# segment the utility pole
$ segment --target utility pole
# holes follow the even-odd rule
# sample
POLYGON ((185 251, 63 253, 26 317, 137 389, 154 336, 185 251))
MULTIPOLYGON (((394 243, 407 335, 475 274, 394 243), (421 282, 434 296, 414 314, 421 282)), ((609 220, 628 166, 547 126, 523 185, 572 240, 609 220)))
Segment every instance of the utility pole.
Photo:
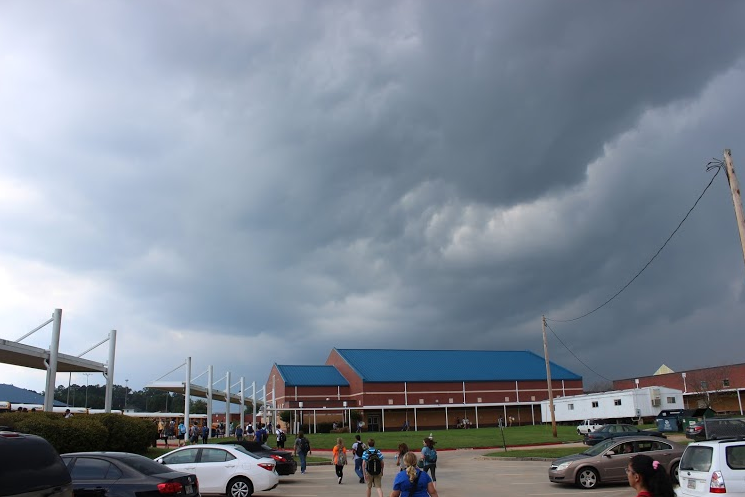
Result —
POLYGON ((547 379, 549 402, 549 409, 551 417, 552 429, 552 434, 554 438, 557 438, 557 429, 555 417, 553 398, 552 382, 551 375, 546 332, 546 320, 545 316, 542 316, 542 329, 544 349, 544 354, 545 358, 547 379))
POLYGON ((739 233, 744 260, 745 260, 745 213, 744 215, 740 194, 740 187, 735 172, 730 149, 724 149, 724 159, 728 182, 730 186, 739 233))

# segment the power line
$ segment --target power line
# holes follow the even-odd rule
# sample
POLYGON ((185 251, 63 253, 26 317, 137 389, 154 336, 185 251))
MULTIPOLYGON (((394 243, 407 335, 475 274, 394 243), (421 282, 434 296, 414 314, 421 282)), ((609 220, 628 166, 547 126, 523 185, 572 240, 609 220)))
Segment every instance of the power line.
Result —
POLYGON ((559 337, 550 326, 547 322, 546 325, 551 332, 559 341, 566 349, 569 353, 589 370, 598 376, 606 380, 607 381, 611 382, 613 381, 604 376, 593 369, 580 359, 559 337))
POLYGON ((558 319, 553 319, 546 317, 546 320, 556 322, 570 322, 578 320, 588 316, 592 314, 611 302, 618 296, 638 278, 655 259, 661 252, 687 219, 711 185, 721 170, 724 162, 714 159, 707 164, 707 171, 716 167, 716 172, 702 192, 689 210, 671 234, 654 255, 642 268, 637 274, 618 291, 612 296, 600 305, 588 312, 575 318, 562 320, 558 319))

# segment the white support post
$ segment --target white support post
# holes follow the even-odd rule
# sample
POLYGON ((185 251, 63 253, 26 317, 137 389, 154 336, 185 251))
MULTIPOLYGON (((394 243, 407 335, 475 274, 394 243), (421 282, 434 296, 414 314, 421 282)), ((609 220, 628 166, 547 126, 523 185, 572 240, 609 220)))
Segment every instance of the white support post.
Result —
POLYGON ((475 405, 475 410, 476 426, 477 430, 479 427, 479 422, 478 409, 478 405, 475 405))
POLYGON ((191 376, 192 363, 192 359, 189 355, 186 360, 185 386, 184 401, 184 425, 188 428, 190 425, 190 400, 191 390, 190 388, 192 379, 191 376))
POLYGON ((114 380, 115 362, 116 340, 117 330, 110 330, 109 349, 109 356, 107 365, 106 380, 105 407, 105 412, 110 414, 113 403, 113 390, 114 380))
POLYGON ((414 414, 414 419, 415 431, 418 431, 418 427, 417 412, 416 407, 413 408, 414 414))
POLYGON ((255 431, 257 427, 256 420, 256 415, 257 411, 256 408, 256 382, 252 380, 252 425, 255 431))
POLYGON ((54 393, 55 389, 56 377, 58 363, 59 343, 61 328, 61 309, 55 309, 53 315, 53 325, 52 338, 49 350, 49 360, 47 365, 46 386, 44 401, 44 411, 53 412, 54 393))
POLYGON ((385 432, 385 412, 384 408, 381 408, 381 423, 382 431, 385 432))
POLYGON ((245 406, 244 383, 244 378, 242 375, 240 378, 240 423, 241 429, 245 429, 245 406))
POLYGON ((445 406, 445 418, 446 430, 449 430, 449 425, 448 412, 448 408, 446 404, 445 406))
POLYGON ((208 368, 207 395, 207 420, 208 424, 209 436, 212 437, 213 405, 212 407, 213 383, 213 365, 209 365, 208 368))
POLYGON ((226 436, 230 436, 231 411, 230 386, 230 370, 226 374, 225 398, 226 414, 226 419, 225 424, 226 432, 226 436))

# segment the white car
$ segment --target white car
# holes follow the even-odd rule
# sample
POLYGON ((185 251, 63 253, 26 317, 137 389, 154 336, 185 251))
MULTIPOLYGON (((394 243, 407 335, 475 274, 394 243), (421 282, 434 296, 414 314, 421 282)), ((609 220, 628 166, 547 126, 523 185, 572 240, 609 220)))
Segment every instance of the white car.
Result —
POLYGON ((676 492, 679 497, 702 497, 714 493, 719 493, 737 497, 745 497, 745 439, 724 439, 722 440, 713 440, 691 443, 686 449, 679 464, 679 481, 680 485, 676 492))
POLYGON ((279 476, 275 469, 275 461, 270 458, 262 458, 237 445, 204 444, 181 447, 155 459, 155 461, 163 464, 174 470, 196 474, 199 482, 200 494, 225 494, 229 497, 249 497, 255 492, 262 492, 275 488, 279 482, 279 476))
POLYGON ((578 435, 586 435, 598 429, 604 425, 597 420, 591 419, 587 419, 589 420, 584 420, 581 424, 577 426, 577 431, 578 435))

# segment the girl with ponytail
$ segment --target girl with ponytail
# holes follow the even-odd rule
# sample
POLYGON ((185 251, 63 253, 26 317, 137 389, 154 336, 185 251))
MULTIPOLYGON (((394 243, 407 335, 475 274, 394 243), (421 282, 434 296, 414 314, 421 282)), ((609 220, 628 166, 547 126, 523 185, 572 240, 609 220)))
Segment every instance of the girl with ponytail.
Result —
POLYGON ((438 493, 429 475, 417 467, 418 458, 416 453, 412 452, 407 452, 403 457, 402 467, 406 470, 399 471, 394 480, 393 490, 389 497, 425 497, 429 496, 434 497, 438 497, 438 493))
POLYGON ((659 462, 644 454, 639 454, 632 457, 626 470, 629 485, 637 491, 637 497, 675 497, 672 483, 664 466, 659 462))

